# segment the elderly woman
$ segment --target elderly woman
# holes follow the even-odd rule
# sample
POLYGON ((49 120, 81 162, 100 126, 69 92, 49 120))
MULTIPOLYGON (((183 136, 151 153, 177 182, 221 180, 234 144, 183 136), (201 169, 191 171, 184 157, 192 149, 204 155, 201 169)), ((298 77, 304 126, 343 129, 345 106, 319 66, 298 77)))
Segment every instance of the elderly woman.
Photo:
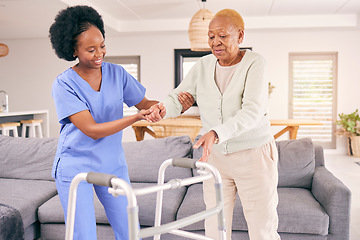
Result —
MULTIPOLYGON (((198 105, 203 126, 208 131, 195 143, 194 148, 203 147, 203 155, 199 161, 206 161, 215 166, 221 173, 223 185, 226 224, 228 229, 227 234, 227 239, 231 239, 231 231, 233 211, 237 192, 241 201, 251 240, 276 240, 280 238, 277 232, 278 218, 276 209, 278 204, 277 187, 278 180, 277 165, 278 158, 277 151, 273 136, 270 132, 270 126, 267 114, 268 88, 265 72, 265 61, 263 57, 249 50, 240 50, 239 45, 244 39, 244 23, 240 14, 233 10, 225 9, 216 13, 209 26, 208 41, 212 54, 201 58, 195 65, 179 86, 163 102, 166 109, 166 117, 174 117, 180 114, 182 109, 182 103, 194 98, 198 105)), ((206 181, 203 186, 205 203, 207 208, 215 206, 215 195, 212 181, 206 181)), ((205 223, 206 235, 213 238, 218 238, 217 221, 216 216, 206 219, 205 223)))

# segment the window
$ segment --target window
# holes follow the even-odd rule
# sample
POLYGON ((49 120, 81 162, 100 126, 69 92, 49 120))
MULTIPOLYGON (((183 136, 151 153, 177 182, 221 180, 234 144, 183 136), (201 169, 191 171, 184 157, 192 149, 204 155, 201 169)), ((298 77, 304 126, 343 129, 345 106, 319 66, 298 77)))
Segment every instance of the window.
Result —
MULTIPOLYGON (((140 82, 140 56, 112 56, 110 57, 106 57, 105 56, 104 61, 117 64, 120 65, 130 74, 136 79, 140 82)), ((124 102, 124 116, 127 116, 135 114, 138 112, 137 108, 133 106, 129 108, 124 102)))
POLYGON ((337 53, 332 52, 330 53, 290 53, 290 63, 289 116, 290 118, 299 119, 312 119, 320 121, 324 125, 312 126, 301 126, 298 131, 298 138, 310 138, 316 143, 321 145, 325 148, 336 148, 336 142, 335 133, 336 109, 337 63, 337 53))
POLYGON ((178 86, 192 67, 200 57, 207 55, 211 53, 210 51, 191 51, 191 49, 176 49, 174 50, 175 58, 175 88, 178 86))

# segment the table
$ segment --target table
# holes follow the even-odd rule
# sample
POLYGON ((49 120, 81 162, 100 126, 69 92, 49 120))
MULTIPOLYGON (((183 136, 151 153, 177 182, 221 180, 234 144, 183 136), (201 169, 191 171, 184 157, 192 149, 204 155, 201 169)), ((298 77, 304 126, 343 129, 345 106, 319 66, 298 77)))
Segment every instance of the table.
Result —
POLYGON ((131 125, 134 130, 137 142, 144 139, 145 132, 149 134, 155 138, 161 138, 171 136, 179 136, 186 135, 190 136, 192 142, 194 142, 195 138, 199 133, 199 132, 202 127, 201 121, 199 117, 189 116, 180 116, 180 117, 164 119, 158 122, 154 123, 150 123, 144 120, 135 123, 131 125))
MULTIPOLYGON (((140 141, 144 139, 145 132, 149 134, 155 138, 161 138, 171 136, 189 135, 193 142, 202 127, 201 121, 199 117, 185 116, 179 116, 181 117, 164 119, 156 123, 150 123, 146 121, 139 121, 131 125, 133 129, 134 129, 137 141, 140 141), (149 129, 150 126, 153 130, 149 129)), ((296 139, 298 130, 301 125, 321 125, 323 124, 319 121, 307 119, 281 119, 277 120, 270 120, 271 126, 287 126, 274 135, 275 140, 276 139, 288 131, 290 139, 296 139)))
POLYGON ((289 135, 290 139, 296 139, 298 130, 301 125, 324 125, 319 121, 308 119, 284 119, 280 120, 270 120, 271 127, 272 126, 286 126, 286 127, 273 136, 276 139, 285 133, 289 131, 289 135))
POLYGON ((42 132, 44 137, 49 137, 49 115, 48 110, 35 110, 33 111, 12 112, 1 112, 0 115, 0 123, 11 122, 19 122, 22 120, 37 119, 41 119, 42 121, 42 125, 41 123, 42 128, 42 132))

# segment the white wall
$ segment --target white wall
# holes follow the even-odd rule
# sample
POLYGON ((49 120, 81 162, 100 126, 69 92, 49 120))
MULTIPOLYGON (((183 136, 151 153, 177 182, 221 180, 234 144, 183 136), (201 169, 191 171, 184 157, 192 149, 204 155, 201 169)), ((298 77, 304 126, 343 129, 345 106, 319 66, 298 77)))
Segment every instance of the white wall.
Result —
MULTIPOLYGON (((288 58, 289 52, 338 52, 338 112, 349 113, 360 107, 360 98, 359 94, 360 84, 359 78, 360 70, 360 30, 319 30, 262 30, 250 30, 245 33, 244 47, 253 47, 253 50, 262 54, 268 62, 268 78, 276 88, 270 98, 270 117, 274 119, 288 118, 288 58)), ((28 39, 0 40, 9 46, 10 52, 8 56, 0 58, 0 89, 5 89, 9 93, 10 111, 17 111, 49 109, 50 117, 50 136, 54 137, 58 136, 59 128, 56 117, 56 112, 51 96, 51 84, 57 75, 74 64, 58 59, 52 50, 48 38, 42 39, 28 39)), ((106 36, 107 56, 130 55, 141 55, 141 82, 147 89, 147 98, 152 99, 160 99, 166 96, 168 92, 172 90, 174 85, 174 48, 190 48, 187 32, 174 32, 170 33, 151 33, 127 35, 114 37, 106 36)), ((124 141, 136 141, 133 132, 131 128, 124 131, 124 141)), ((345 152, 344 139, 338 139, 338 151, 345 152)))

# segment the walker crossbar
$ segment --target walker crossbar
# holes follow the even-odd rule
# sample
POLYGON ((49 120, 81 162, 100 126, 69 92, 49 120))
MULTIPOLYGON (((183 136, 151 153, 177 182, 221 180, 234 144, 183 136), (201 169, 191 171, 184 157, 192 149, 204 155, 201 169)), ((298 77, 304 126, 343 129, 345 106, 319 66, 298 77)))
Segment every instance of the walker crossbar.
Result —
MULTIPOLYGON (((193 177, 184 179, 173 179, 166 183, 147 187, 146 188, 134 189, 133 190, 136 196, 139 196, 157 192, 161 190, 167 190, 174 189, 190 185, 192 184, 201 182, 211 178, 212 174, 210 173, 205 174, 207 175, 197 176, 193 177), (176 182, 176 184, 173 183, 176 182)), ((125 195, 124 190, 120 188, 114 189, 115 188, 110 188, 109 187, 108 192, 116 197, 117 196, 121 195, 125 195)))
MULTIPOLYGON (((152 227, 141 229, 139 235, 142 238, 152 236, 155 234, 153 233, 160 234, 169 233, 173 230, 177 230, 178 229, 192 224, 200 221, 212 215, 217 214, 222 210, 222 206, 219 205, 214 208, 209 209, 192 215, 172 222, 155 227, 152 227)), ((175 234, 177 233, 172 233, 175 234)))
POLYGON ((109 186, 109 192, 115 197, 121 195, 125 195, 128 201, 128 205, 127 209, 128 213, 129 240, 138 240, 145 237, 154 236, 154 240, 160 239, 161 234, 169 233, 194 239, 205 240, 211 239, 199 234, 181 230, 179 229, 200 221, 212 215, 218 214, 218 225, 220 240, 226 240, 225 222, 223 210, 223 200, 221 184, 221 177, 217 169, 209 164, 201 162, 197 162, 186 158, 181 159, 171 159, 164 161, 160 167, 158 177, 158 185, 139 189, 132 189, 130 185, 124 180, 112 175, 101 173, 81 173, 75 176, 70 186, 69 200, 66 230, 66 240, 72 240, 73 238, 77 186, 82 181, 86 181, 93 184, 104 186, 109 186), (163 191, 178 188, 207 180, 213 176, 215 180, 216 206, 212 208, 172 222, 161 225, 161 215, 162 209, 163 191), (155 222, 154 227, 139 229, 138 212, 138 208, 136 196, 147 194, 157 192, 157 196, 155 218, 155 222), (170 165, 187 168, 197 169, 201 168, 200 175, 194 177, 182 179, 173 179, 164 184, 164 177, 166 168, 170 165))

